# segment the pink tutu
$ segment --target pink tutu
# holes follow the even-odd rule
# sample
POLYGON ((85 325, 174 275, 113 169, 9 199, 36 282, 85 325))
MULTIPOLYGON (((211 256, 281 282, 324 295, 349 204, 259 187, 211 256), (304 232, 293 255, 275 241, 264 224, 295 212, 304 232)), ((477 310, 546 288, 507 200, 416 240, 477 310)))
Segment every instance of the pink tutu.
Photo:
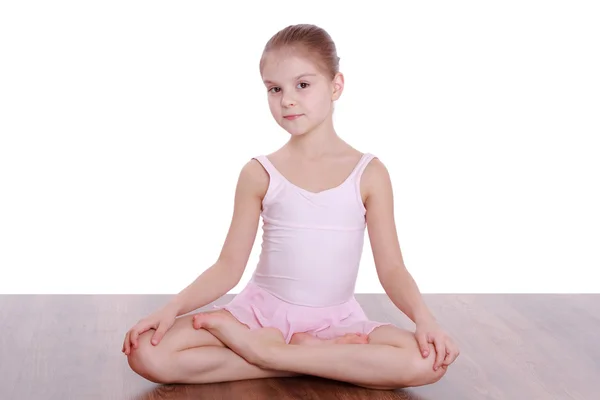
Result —
POLYGON ((239 321, 252 329, 271 327, 279 329, 288 344, 295 333, 308 333, 321 339, 331 339, 342 336, 348 333, 362 333, 368 335, 377 327, 391 324, 371 321, 367 318, 362 308, 354 297, 342 304, 328 307, 313 307, 297 305, 286 302, 276 297, 250 281, 246 287, 227 304, 222 306, 215 306, 215 308, 227 310, 239 321))

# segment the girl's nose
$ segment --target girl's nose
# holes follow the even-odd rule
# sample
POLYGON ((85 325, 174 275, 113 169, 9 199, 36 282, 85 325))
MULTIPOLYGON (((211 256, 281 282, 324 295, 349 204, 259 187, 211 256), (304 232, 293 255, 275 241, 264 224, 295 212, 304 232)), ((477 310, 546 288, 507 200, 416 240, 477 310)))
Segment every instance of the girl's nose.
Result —
POLYGON ((292 99, 288 97, 283 96, 285 97, 282 97, 282 106, 286 107, 290 107, 295 105, 296 104, 295 100, 292 99))

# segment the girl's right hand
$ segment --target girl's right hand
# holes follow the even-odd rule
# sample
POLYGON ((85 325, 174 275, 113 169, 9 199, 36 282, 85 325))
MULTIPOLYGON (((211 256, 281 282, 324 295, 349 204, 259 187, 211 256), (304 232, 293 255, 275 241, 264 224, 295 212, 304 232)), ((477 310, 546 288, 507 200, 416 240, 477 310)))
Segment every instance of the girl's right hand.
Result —
POLYGON ((139 344, 138 339, 141 334, 151 329, 155 329, 155 332, 151 339, 151 343, 156 346, 164 336, 167 331, 173 326, 177 316, 176 310, 166 307, 141 320, 128 331, 124 340, 122 351, 125 355, 129 355, 133 349, 138 348, 139 344))

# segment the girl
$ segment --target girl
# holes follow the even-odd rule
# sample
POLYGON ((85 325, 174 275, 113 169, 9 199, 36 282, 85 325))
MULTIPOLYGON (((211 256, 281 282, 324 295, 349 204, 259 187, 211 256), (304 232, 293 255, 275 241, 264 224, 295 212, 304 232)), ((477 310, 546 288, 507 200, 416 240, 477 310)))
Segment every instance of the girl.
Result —
POLYGON ((332 120, 334 102, 342 95, 345 77, 339 71, 335 45, 326 31, 313 25, 296 25, 285 28, 272 37, 265 47, 260 63, 260 72, 267 91, 270 110, 277 123, 290 134, 290 140, 275 153, 254 157, 241 170, 236 189, 234 211, 227 237, 217 261, 164 307, 136 324, 126 335, 122 350, 136 373, 156 383, 204 383, 307 374, 342 381, 369 388, 388 389, 429 384, 439 380, 459 354, 456 344, 440 327, 424 303, 417 286, 403 263, 394 221, 392 189, 387 169, 381 161, 369 153, 361 153, 342 140, 335 131, 332 120), (413 333, 387 323, 368 320, 353 294, 363 246, 364 231, 367 226, 379 279, 392 302, 417 325, 413 333), (259 262, 250 282, 230 303, 212 311, 181 316, 215 301, 237 285, 241 278, 254 243, 260 216, 263 220, 263 243, 259 262))

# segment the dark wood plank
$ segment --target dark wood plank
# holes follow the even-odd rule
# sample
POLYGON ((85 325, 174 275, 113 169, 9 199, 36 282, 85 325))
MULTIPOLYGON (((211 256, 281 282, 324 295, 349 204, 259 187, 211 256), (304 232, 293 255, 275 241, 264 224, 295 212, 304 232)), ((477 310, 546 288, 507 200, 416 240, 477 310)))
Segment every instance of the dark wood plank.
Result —
MULTIPOLYGON (((594 399, 600 397, 597 381, 600 374, 600 347, 597 342, 600 329, 600 295, 425 295, 425 299, 441 323, 457 340, 461 348, 461 356, 440 382, 430 386, 394 391, 378 391, 359 388, 348 384, 312 377, 255 380, 205 385, 157 385, 143 379, 131 371, 124 356, 120 351, 124 333, 135 322, 164 304, 170 296, 114 295, 110 296, 60 295, 0 295, 0 361, 0 399, 137 399, 141 400, 198 398, 205 399, 451 399, 594 399)), ((357 298, 371 318, 392 322, 411 330, 415 327, 391 302, 385 295, 370 295, 358 294, 357 298)), ((226 296, 215 303, 221 304, 228 301, 232 296, 226 296)))

